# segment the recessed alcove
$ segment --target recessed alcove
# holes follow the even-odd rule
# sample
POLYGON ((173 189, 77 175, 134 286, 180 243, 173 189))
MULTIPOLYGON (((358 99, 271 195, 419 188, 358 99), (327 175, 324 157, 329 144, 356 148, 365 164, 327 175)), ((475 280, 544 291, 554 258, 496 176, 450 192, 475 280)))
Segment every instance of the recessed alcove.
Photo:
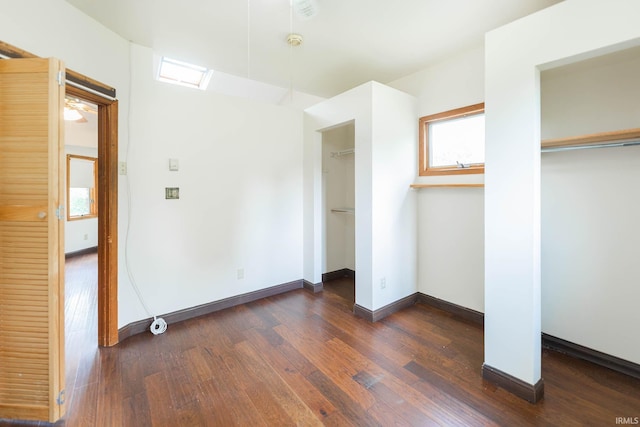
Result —
POLYGON ((640 174, 640 129, 640 78, 640 48, 633 47, 541 72, 541 131, 543 152, 541 158, 541 305, 543 333, 634 363, 640 363, 640 349, 635 338, 640 316, 634 306, 640 298, 640 288, 634 285, 640 281, 640 267, 636 255, 640 232, 636 222, 640 212, 640 199, 636 197, 640 174), (558 151, 544 151, 550 148, 558 151))

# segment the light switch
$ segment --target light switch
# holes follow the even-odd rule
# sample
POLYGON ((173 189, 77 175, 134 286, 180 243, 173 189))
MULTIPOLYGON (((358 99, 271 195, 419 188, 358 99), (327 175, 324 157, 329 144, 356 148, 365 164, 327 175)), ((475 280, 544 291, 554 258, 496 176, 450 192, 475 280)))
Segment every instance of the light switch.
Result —
POLYGON ((169 170, 172 171, 178 171, 179 169, 179 163, 178 159, 171 158, 170 160, 169 158, 169 170))

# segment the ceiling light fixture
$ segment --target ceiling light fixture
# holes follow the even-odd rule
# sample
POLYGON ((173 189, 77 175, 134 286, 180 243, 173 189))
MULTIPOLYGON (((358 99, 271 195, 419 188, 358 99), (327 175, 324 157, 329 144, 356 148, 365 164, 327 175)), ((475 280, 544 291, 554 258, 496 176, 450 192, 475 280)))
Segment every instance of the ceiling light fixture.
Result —
POLYGON ((298 46, 302 44, 303 40, 303 39, 302 35, 295 33, 290 33, 287 38, 287 41, 290 46, 298 46))
POLYGON ((84 118, 80 112, 78 110, 65 107, 64 110, 64 120, 67 121, 76 121, 80 120, 84 118))

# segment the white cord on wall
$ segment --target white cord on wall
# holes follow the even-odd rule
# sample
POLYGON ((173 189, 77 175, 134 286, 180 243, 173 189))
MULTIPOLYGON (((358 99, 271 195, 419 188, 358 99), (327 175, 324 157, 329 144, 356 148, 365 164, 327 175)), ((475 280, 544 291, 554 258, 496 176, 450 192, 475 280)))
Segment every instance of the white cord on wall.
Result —
MULTIPOLYGON (((128 277, 140 302, 148 316, 153 317, 153 321, 150 326, 150 331, 155 335, 163 334, 167 328, 167 324, 165 320, 152 314, 147 305, 135 280, 133 272, 130 264, 129 255, 129 247, 130 227, 132 220, 131 188, 129 175, 127 174, 126 182, 127 202, 127 225, 125 237, 125 263, 128 277)), ((129 86, 128 111, 127 115, 128 119, 127 128, 127 147, 125 155, 125 162, 128 162, 131 143, 131 123, 132 75, 132 63, 133 59, 131 42, 129 45, 129 52, 130 56, 129 65, 129 86)))

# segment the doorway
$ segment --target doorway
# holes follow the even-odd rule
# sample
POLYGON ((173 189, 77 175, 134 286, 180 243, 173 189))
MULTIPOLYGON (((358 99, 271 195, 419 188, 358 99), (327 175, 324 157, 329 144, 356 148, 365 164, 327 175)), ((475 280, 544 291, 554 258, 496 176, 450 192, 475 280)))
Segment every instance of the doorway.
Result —
POLYGON ((82 378, 81 361, 95 356, 97 349, 98 314, 97 301, 98 285, 97 281, 98 269, 97 251, 98 247, 98 221, 100 207, 97 201, 98 150, 97 105, 67 95, 65 99, 64 112, 64 150, 66 157, 65 191, 66 197, 64 218, 65 222, 64 243, 65 260, 64 267, 64 274, 65 366, 66 375, 65 384, 65 394, 71 403, 80 380, 80 384, 88 379, 82 378))
POLYGON ((324 239, 324 255, 322 281, 325 288, 329 286, 337 287, 340 294, 355 304, 355 148, 355 125, 353 121, 345 124, 322 132, 323 205, 325 214, 323 219, 324 239))
POLYGON ((66 157, 66 168, 65 191, 66 195, 65 212, 65 229, 64 238, 65 258, 76 256, 91 252, 97 252, 98 242, 98 226, 99 204, 97 203, 98 179, 97 105, 74 98, 66 97, 64 111, 64 149, 66 157))
POLYGON ((109 99, 86 88, 73 85, 66 85, 66 95, 97 106, 98 190, 97 200, 100 212, 98 221, 98 346, 112 346, 118 343, 117 305, 117 157, 118 101, 114 99, 109 99))

